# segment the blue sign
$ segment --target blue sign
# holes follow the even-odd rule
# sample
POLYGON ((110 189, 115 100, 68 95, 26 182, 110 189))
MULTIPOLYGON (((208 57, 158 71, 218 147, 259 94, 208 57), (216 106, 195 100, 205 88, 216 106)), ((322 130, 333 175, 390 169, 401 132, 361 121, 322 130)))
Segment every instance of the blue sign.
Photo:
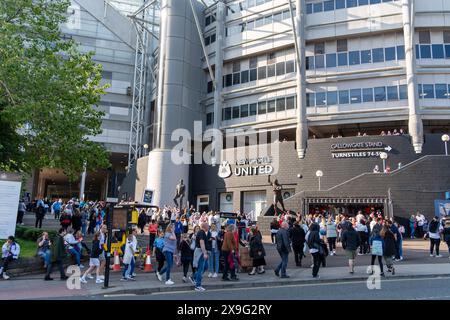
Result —
POLYGON ((450 215, 450 200, 435 200, 435 216, 442 217, 449 215, 450 215))

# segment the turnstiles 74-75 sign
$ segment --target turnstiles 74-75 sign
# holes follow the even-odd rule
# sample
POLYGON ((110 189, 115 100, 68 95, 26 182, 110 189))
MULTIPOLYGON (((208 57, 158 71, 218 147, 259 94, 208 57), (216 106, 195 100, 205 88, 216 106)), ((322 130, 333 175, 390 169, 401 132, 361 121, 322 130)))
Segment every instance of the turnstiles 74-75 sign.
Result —
POLYGON ((388 152, 392 150, 392 147, 386 146, 381 142, 372 142, 362 141, 364 142, 346 143, 336 143, 331 145, 331 152, 332 158, 357 158, 380 157, 380 152, 388 152))

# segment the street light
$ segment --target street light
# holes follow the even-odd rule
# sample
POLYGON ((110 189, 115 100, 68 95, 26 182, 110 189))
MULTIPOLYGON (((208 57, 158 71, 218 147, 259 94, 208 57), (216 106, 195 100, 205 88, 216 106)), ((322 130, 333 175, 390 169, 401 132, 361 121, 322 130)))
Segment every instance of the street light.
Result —
POLYGON ((321 186, 320 179, 323 175, 323 172, 321 170, 317 170, 316 173, 316 177, 318 177, 319 187, 319 191, 321 190, 321 186))
POLYGON ((445 145, 445 154, 448 155, 448 153, 447 144, 450 139, 450 136, 447 134, 443 134, 441 138, 445 145))
POLYGON ((380 155, 380 157, 383 161, 383 171, 385 174, 386 168, 386 159, 388 158, 388 154, 385 152, 381 152, 380 155))

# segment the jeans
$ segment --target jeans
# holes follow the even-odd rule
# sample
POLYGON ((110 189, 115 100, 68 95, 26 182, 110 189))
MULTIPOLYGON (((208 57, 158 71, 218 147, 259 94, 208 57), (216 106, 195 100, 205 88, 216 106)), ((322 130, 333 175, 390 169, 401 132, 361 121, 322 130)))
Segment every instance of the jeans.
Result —
POLYGON ((410 237, 413 238, 414 238, 415 232, 414 224, 410 224, 410 231, 411 229, 410 233, 410 237))
POLYGON ((213 270, 216 273, 220 272, 219 271, 219 259, 220 253, 218 249, 217 248, 213 248, 212 251, 209 251, 208 264, 212 273, 213 270))
POLYGON ((336 237, 328 237, 327 240, 329 245, 329 249, 330 253, 334 250, 336 250, 336 237))
POLYGON ((170 279, 170 275, 171 269, 173 265, 173 253, 168 251, 165 251, 164 254, 166 262, 166 264, 164 268, 159 272, 160 274, 165 273, 166 273, 166 281, 168 281, 170 279))
POLYGON ((9 263, 14 261, 17 259, 13 259, 12 255, 7 257, 2 259, 2 265, 0 269, 1 269, 0 275, 4 272, 6 272, 8 267, 9 263))
POLYGON ((136 258, 132 257, 130 264, 125 264, 124 266, 123 275, 122 273, 123 278, 127 278, 131 276, 132 276, 133 272, 134 272, 135 264, 135 259, 136 258))
POLYGON ((434 239, 430 238, 430 254, 433 254, 434 250, 435 247, 436 249, 436 255, 439 255, 440 239, 434 239))
POLYGON ((399 259, 403 256, 403 250, 402 245, 403 241, 401 237, 400 239, 397 240, 396 245, 396 257, 394 258, 399 259))
POLYGON ((50 263, 47 267, 47 272, 46 277, 50 277, 51 272, 52 274, 53 266, 55 264, 57 264, 59 269, 61 278, 62 278, 66 277, 63 266, 62 259, 58 259, 53 263, 50 263))
POLYGON ((320 267, 322 261, 321 256, 319 252, 315 252, 317 253, 312 253, 313 259, 313 268, 312 273, 313 277, 316 277, 318 274, 320 267))
POLYGON ((198 268, 195 274, 195 277, 196 287, 201 287, 202 278, 204 271, 208 269, 208 260, 206 260, 204 259, 204 255, 202 254, 199 259, 198 266, 198 268))
POLYGON ((281 258, 281 262, 280 263, 275 270, 276 273, 279 273, 281 270, 281 276, 285 276, 286 274, 286 270, 288 263, 288 259, 289 253, 287 252, 278 252, 281 258))
POLYGON ((51 264, 51 251, 48 249, 49 250, 41 251, 41 249, 38 253, 39 256, 44 259, 45 266, 49 266, 47 265, 51 264))
POLYGON ((58 219, 59 221, 60 215, 60 210, 54 210, 54 215, 55 219, 58 219))
POLYGON ((75 258, 76 262, 76 263, 79 267, 81 263, 80 264, 80 259, 81 257, 80 252, 73 248, 69 250, 69 253, 75 258))
POLYGON ((36 217, 35 228, 42 228, 42 222, 44 218, 45 217, 36 217))
POLYGON ((271 233, 271 241, 273 245, 275 242, 276 233, 271 233))
POLYGON ((371 266, 373 266, 375 262, 375 260, 378 256, 378 260, 380 268, 380 273, 383 273, 383 267, 382 256, 380 256, 372 255, 371 258, 371 266))
POLYGON ((228 278, 228 272, 230 272, 232 278, 236 278, 235 268, 230 268, 229 261, 229 255, 232 254, 231 251, 222 251, 222 254, 224 258, 224 267, 223 274, 222 278, 224 279, 228 278))
POLYGON ((87 225, 86 223, 82 223, 81 231, 84 238, 85 234, 86 236, 87 225))

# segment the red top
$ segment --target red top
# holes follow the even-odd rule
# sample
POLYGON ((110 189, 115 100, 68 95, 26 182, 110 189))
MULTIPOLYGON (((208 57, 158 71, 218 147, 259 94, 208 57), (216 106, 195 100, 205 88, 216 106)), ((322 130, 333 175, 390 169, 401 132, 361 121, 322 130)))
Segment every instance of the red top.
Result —
POLYGON ((150 224, 149 229, 149 233, 154 234, 156 234, 158 229, 158 225, 156 224, 150 224))

